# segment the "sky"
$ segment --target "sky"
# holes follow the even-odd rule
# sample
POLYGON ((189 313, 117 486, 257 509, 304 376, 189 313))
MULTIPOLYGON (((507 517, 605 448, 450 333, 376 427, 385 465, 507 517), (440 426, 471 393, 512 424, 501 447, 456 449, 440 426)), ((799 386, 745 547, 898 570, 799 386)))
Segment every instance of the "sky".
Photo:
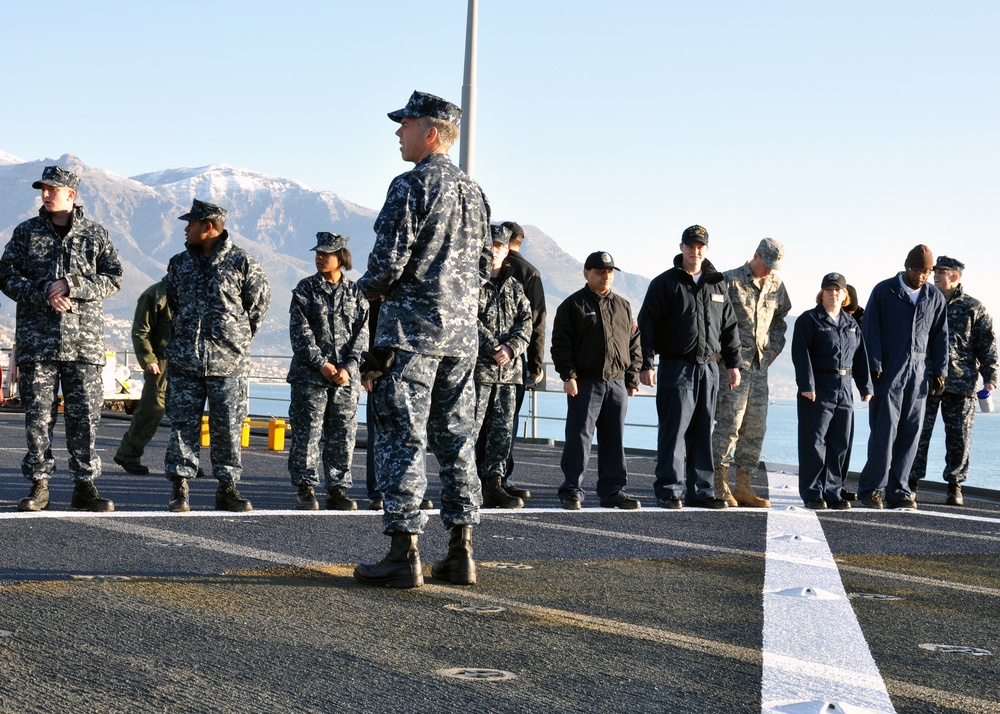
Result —
MULTIPOLYGON (((684 228, 697 222, 710 232, 709 259, 721 270, 747 261, 764 235, 785 243, 782 274, 797 313, 812 306, 825 272, 842 271, 865 299, 875 283, 900 271, 907 252, 918 243, 966 262, 965 289, 1000 315, 1000 283, 993 276, 1000 139, 1000 4, 992 0, 839 0, 835 2, 744 0, 480 0, 479 12, 475 174, 490 199, 495 219, 535 225, 580 261, 593 250, 608 250, 622 269, 652 278, 670 266, 684 228)), ((55 0, 42 4, 6 3, 0 13, 0 150, 31 161, 74 152, 87 164, 128 176, 166 168, 225 164, 298 180, 377 211, 392 177, 407 170, 386 112, 402 107, 414 88, 462 102, 467 1, 209 0, 160 3, 55 0)))

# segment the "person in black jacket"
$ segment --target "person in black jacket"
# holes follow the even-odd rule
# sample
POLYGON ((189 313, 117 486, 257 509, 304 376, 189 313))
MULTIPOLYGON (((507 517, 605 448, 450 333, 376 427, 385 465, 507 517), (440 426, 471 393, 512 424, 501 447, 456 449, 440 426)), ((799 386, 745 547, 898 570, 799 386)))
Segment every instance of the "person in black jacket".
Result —
POLYGON ((610 253, 598 251, 587 257, 583 272, 588 285, 564 300, 557 310, 553 324, 551 357, 562 380, 567 399, 565 442, 561 463, 564 479, 558 493, 564 510, 579 510, 584 496, 582 480, 588 464, 595 425, 597 429, 598 453, 598 478, 596 489, 602 507, 632 510, 640 508, 640 501, 626 496, 627 470, 623 442, 627 398, 638 392, 641 355, 639 336, 628 301, 611 292, 615 265, 610 253))
POLYGON ((741 345, 737 322, 727 292, 724 277, 706 258, 709 235, 703 227, 696 225, 688 228, 682 233, 681 254, 674 258, 674 267, 651 280, 639 317, 643 356, 641 383, 651 387, 659 384, 656 397, 658 420, 657 462, 654 493, 661 508, 682 508, 682 499, 689 507, 726 508, 727 502, 714 496, 714 468, 711 433, 720 376, 717 358, 720 354, 727 368, 727 386, 732 389, 740 384, 741 345), (658 372, 654 374, 653 363, 656 354, 660 356, 658 372))
POLYGON ((530 305, 532 318, 532 329, 527 351, 520 359, 523 366, 523 378, 520 384, 516 385, 516 399, 513 425, 515 438, 511 440, 511 445, 502 482, 503 489, 512 496, 528 500, 531 495, 529 490, 516 487, 510 479, 514 469, 514 444, 519 423, 520 413, 526 389, 534 390, 536 385, 545 378, 544 367, 545 330, 546 326, 546 309, 544 288, 539 271, 534 265, 521 255, 520 249, 524 238, 523 228, 515 221, 506 221, 501 224, 504 228, 509 229, 512 235, 510 240, 507 261, 512 268, 514 277, 520 282, 530 305))

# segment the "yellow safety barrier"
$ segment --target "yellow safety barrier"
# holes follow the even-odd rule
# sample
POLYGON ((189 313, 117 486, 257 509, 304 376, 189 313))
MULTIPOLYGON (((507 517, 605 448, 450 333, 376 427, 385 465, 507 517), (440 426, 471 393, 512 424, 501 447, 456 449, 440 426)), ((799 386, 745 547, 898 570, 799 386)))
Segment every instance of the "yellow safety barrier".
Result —
MULTIPOLYGON (((247 416, 244 420, 241 430, 241 446, 245 448, 250 446, 250 434, 251 427, 268 427, 268 449, 274 451, 284 451, 285 432, 291 428, 284 419, 272 418, 268 421, 254 421, 247 416)), ((201 432, 201 446, 206 447, 210 446, 210 439, 208 422, 209 416, 203 416, 201 432)))

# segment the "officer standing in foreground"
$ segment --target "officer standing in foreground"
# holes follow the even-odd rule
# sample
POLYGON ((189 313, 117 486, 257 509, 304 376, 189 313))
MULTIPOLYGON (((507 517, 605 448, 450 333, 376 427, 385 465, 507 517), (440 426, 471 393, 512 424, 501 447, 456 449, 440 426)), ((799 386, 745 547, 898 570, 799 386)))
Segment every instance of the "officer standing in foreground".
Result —
POLYGON ((791 302, 782 280, 774 271, 780 270, 784 251, 782 244, 770 237, 760 241, 753 258, 741 267, 724 272, 726 289, 738 324, 742 347, 743 368, 739 386, 730 390, 724 389, 719 392, 715 412, 715 428, 713 432, 713 447, 715 471, 715 496, 727 501, 729 506, 770 507, 769 500, 760 498, 752 488, 751 479, 758 467, 765 433, 769 397, 768 368, 785 347, 786 316, 791 308, 791 302), (727 481, 731 461, 735 461, 737 478, 735 490, 730 494, 727 481))
POLYGON ((680 247, 682 253, 674 258, 674 267, 651 280, 639 317, 643 357, 641 382, 650 387, 658 385, 656 399, 658 419, 657 459, 654 493, 660 507, 677 510, 684 505, 711 509, 727 508, 727 502, 713 493, 712 425, 720 379, 719 354, 727 369, 726 388, 736 388, 740 385, 742 364, 740 337, 732 306, 727 295, 724 276, 706 258, 709 236, 703 227, 696 225, 684 230, 680 247), (653 360, 658 353, 660 357, 657 373, 653 369, 653 360))
POLYGON ((904 263, 904 271, 876 285, 867 304, 862 330, 875 391, 869 409, 870 436, 868 443, 868 459, 860 475, 858 497, 861 505, 878 510, 884 507, 914 509, 918 506, 911 495, 908 478, 916 452, 929 389, 933 395, 943 394, 948 366, 948 329, 945 300, 940 291, 926 282, 934 264, 930 248, 918 244, 908 254, 904 263))
POLYGON ((427 487, 424 463, 425 449, 434 452, 440 465, 442 520, 451 533, 447 557, 432 567, 432 577, 458 584, 475 584, 476 578, 471 542, 472 526, 478 524, 481 489, 475 466, 474 368, 477 351, 477 298, 481 284, 489 279, 492 263, 489 204, 481 188, 450 161, 447 152, 458 137, 461 109, 437 96, 415 91, 404 108, 387 114, 398 126, 402 160, 416 164, 412 170, 394 178, 374 227, 377 238, 359 286, 369 300, 383 296, 373 351, 381 350, 385 368, 374 384, 376 430, 375 451, 378 486, 384 501, 383 530, 392 538, 389 553, 377 564, 358 564, 353 575, 363 584, 410 588, 424 584, 417 542, 428 517, 419 508, 427 487))
POLYGON ((139 404, 132 415, 130 426, 124 435, 113 460, 130 474, 143 475, 149 473, 149 468, 140 462, 145 447, 155 433, 165 413, 166 371, 166 347, 170 333, 172 318, 166 298, 165 280, 160 280, 145 290, 138 299, 132 327, 132 341, 136 357, 144 372, 143 388, 139 404))
POLYGON ((567 396, 567 413, 565 425, 565 442, 561 462, 564 480, 558 491, 562 506, 565 510, 579 510, 584 497, 582 482, 589 461, 595 426, 597 430, 598 454, 598 477, 596 489, 601 507, 633 510, 641 508, 641 503, 623 492, 628 480, 623 438, 628 398, 638 393, 640 368, 642 358, 638 333, 629 302, 611 291, 616 267, 610 253, 599 251, 588 255, 584 265, 585 286, 565 299, 557 310, 553 325, 551 355, 555 368, 563 381, 563 389, 567 396))
POLYGON ((48 481, 55 468, 51 445, 57 412, 57 392, 62 388, 69 468, 75 483, 71 507, 96 512, 114 510, 113 501, 101 498, 92 481, 101 475, 101 461, 96 451, 96 434, 103 402, 102 367, 105 363, 103 300, 119 291, 122 281, 122 266, 105 227, 84 217, 83 208, 75 203, 80 178, 58 166, 47 166, 32 188, 41 189, 42 205, 38 216, 17 225, 0 261, 0 290, 17 303, 15 337, 20 399, 24 405, 28 450, 22 462, 22 474, 33 483, 29 494, 17 504, 20 511, 38 511, 49 507, 48 481))
POLYGON ((174 483, 168 508, 173 512, 189 511, 188 480, 198 475, 202 413, 207 398, 213 474, 219 483, 214 508, 237 512, 250 511, 253 505, 236 490, 242 471, 240 438, 243 422, 248 412, 249 346, 264 318, 270 302, 270 290, 265 273, 255 258, 233 244, 225 227, 226 209, 194 198, 190 212, 178 217, 185 222, 186 250, 171 258, 165 282, 168 304, 174 317, 167 355, 170 370, 166 398, 166 412, 172 425, 165 461, 166 477, 174 483))
POLYGON ((520 250, 524 239, 524 232, 522 227, 514 221, 506 221, 500 225, 511 232, 507 262, 512 266, 514 277, 520 282, 530 305, 532 316, 532 329, 527 351, 521 358, 523 365, 523 378, 520 384, 516 385, 516 398, 513 422, 514 437, 512 441, 502 484, 504 490, 512 496, 526 500, 532 497, 529 490, 514 486, 511 477, 515 467, 514 450, 519 424, 519 419, 526 389, 532 390, 545 379, 544 368, 545 334, 546 326, 546 309, 544 289, 539 270, 521 254, 520 250))
POLYGON ((964 505, 960 486, 969 476, 971 435, 975 411, 975 393, 978 380, 982 375, 984 388, 991 393, 997 388, 998 356, 992 320, 983 303, 964 292, 961 282, 965 264, 953 258, 941 255, 934 266, 934 283, 946 300, 949 343, 949 366, 943 394, 929 394, 916 456, 909 474, 909 486, 915 496, 919 482, 926 474, 928 448, 939 407, 945 429, 946 463, 943 476, 948 485, 947 504, 957 506, 964 505))

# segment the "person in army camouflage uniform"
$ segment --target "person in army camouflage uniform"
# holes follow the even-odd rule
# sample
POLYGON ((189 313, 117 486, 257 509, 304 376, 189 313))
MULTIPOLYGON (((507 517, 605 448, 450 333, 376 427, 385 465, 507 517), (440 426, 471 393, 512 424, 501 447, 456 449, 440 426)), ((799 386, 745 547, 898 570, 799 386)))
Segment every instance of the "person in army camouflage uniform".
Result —
POLYGON ((24 405, 28 450, 22 462, 22 474, 33 483, 30 493, 17 504, 20 511, 46 510, 50 502, 48 482, 55 468, 51 445, 58 406, 57 392, 62 388, 69 467, 75 484, 70 506, 90 511, 113 511, 113 501, 101 498, 92 481, 101 475, 101 461, 96 451, 96 433, 103 402, 102 367, 105 363, 103 299, 120 291, 123 271, 118 255, 105 227, 84 217, 83 208, 75 203, 80 178, 58 166, 46 166, 41 180, 31 186, 41 190, 42 206, 38 216, 17 225, 0 261, 0 290, 17 303, 15 341, 20 397, 24 405))
POLYGON ((476 447, 476 461, 483 492, 483 508, 521 508, 524 504, 523 499, 508 492, 502 485, 515 428, 516 388, 524 380, 522 359, 531 337, 532 310, 521 284, 514 276, 514 269, 507 259, 512 231, 504 225, 492 225, 491 229, 493 244, 493 267, 490 280, 480 288, 478 315, 479 351, 475 370, 477 442, 476 447))
POLYGON ((417 541, 428 516, 418 508, 427 487, 423 453, 429 448, 440 463, 442 521, 451 534, 447 556, 433 567, 431 576, 458 584, 473 584, 476 578, 471 542, 472 526, 478 524, 481 489, 475 466, 474 369, 477 346, 477 298, 481 284, 489 279, 492 263, 489 204, 480 186, 450 162, 447 152, 457 138, 460 108, 434 95, 414 91, 405 108, 387 115, 398 124, 401 157, 416 166, 393 180, 375 226, 376 240, 368 262, 368 271, 357 283, 368 298, 383 297, 373 351, 379 351, 385 363, 370 398, 375 400, 376 435, 375 452, 378 487, 384 498, 383 530, 392 538, 389 553, 377 565, 358 564, 353 575, 361 583, 408 588, 423 584, 417 541))
POLYGON ((327 509, 353 511, 358 505, 345 492, 352 484, 351 468, 357 427, 357 414, 361 388, 359 369, 362 353, 368 343, 368 303, 354 282, 346 278, 343 271, 353 268, 347 237, 319 231, 315 248, 317 273, 300 281, 293 291, 290 308, 289 331, 293 354, 287 380, 291 385, 289 416, 292 426, 288 466, 292 484, 298 488, 297 509, 317 510, 319 505, 314 493, 320 482, 318 471, 321 447, 327 509))
POLYGON ((160 280, 145 290, 138 299, 132 327, 132 340, 137 360, 143 368, 144 378, 143 388, 139 404, 132 415, 131 424, 122 439, 113 460, 129 473, 140 475, 148 474, 149 468, 140 462, 146 445, 154 435, 165 413, 166 371, 165 351, 171 328, 172 318, 166 298, 165 280, 160 280))
POLYGON ((780 270, 784 251, 782 244, 771 238, 763 238, 750 261, 738 268, 724 271, 725 285, 739 328, 744 365, 739 386, 732 389, 719 391, 715 411, 715 427, 713 432, 714 488, 716 497, 726 500, 730 506, 769 507, 771 502, 758 496, 752 488, 751 479, 758 467, 765 433, 769 394, 768 385, 768 368, 785 347, 786 317, 791 308, 791 302, 783 282, 774 271, 780 270), (736 487, 730 493, 728 479, 731 461, 736 465, 736 487))
POLYGON ((978 378, 982 376, 984 388, 991 393, 997 388, 998 358, 995 335, 991 317, 982 303, 964 292, 960 281, 966 265, 953 258, 940 256, 934 266, 934 283, 946 299, 949 346, 949 366, 942 394, 929 394, 916 455, 908 479, 911 491, 916 494, 919 480, 925 477, 929 444, 939 408, 945 428, 946 464, 943 476, 948 485, 947 504, 960 506, 964 503, 960 485, 967 480, 970 464, 971 433, 975 411, 975 394, 978 378))
POLYGON ((250 511, 253 505, 236 490, 242 471, 240 438, 243 422, 248 412, 249 346, 264 318, 270 302, 270 290, 265 273, 255 258, 233 244, 225 227, 226 209, 194 198, 190 212, 178 217, 185 222, 186 250, 170 258, 165 284, 168 304, 174 319, 166 353, 169 369, 165 411, 172 425, 165 461, 165 473, 174 484, 168 508, 173 512, 189 511, 188 479, 196 476, 199 462, 202 414, 207 397, 213 474, 219 482, 214 508, 237 512, 250 511))

